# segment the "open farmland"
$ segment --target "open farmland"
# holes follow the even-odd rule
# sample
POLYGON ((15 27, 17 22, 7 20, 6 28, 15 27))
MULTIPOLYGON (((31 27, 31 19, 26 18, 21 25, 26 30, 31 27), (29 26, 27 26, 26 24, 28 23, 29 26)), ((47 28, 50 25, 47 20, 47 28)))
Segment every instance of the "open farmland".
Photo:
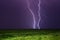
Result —
POLYGON ((58 30, 1 30, 0 33, 0 40, 60 40, 60 31, 58 30))

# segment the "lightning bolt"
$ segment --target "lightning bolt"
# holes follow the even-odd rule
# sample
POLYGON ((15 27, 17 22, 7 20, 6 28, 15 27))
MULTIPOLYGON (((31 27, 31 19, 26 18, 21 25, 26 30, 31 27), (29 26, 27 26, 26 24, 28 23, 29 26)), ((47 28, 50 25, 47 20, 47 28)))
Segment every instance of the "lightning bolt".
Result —
POLYGON ((36 29, 36 22, 34 12, 31 10, 29 0, 27 0, 27 3, 28 9, 31 13, 33 17, 33 29, 36 29))
POLYGON ((40 2, 41 4, 40 0, 38 0, 38 17, 39 17, 37 25, 38 29, 40 29, 40 28, 39 24, 41 19, 40 12, 40 2))
POLYGON ((38 18, 38 23, 36 23, 36 20, 35 15, 31 8, 30 9, 30 5, 29 0, 27 0, 27 3, 28 9, 31 13, 33 17, 33 29, 40 29, 39 22, 40 24, 40 18, 41 20, 40 15, 40 0, 39 1, 38 5, 37 3, 38 9, 38 14, 39 20, 38 18))

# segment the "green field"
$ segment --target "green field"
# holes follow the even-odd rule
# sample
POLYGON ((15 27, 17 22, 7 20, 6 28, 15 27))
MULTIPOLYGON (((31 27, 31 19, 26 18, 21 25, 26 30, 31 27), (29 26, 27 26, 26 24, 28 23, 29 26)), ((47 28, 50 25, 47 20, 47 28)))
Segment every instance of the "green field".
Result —
POLYGON ((60 31, 58 30, 2 30, 4 31, 0 30, 0 40, 60 40, 60 31))

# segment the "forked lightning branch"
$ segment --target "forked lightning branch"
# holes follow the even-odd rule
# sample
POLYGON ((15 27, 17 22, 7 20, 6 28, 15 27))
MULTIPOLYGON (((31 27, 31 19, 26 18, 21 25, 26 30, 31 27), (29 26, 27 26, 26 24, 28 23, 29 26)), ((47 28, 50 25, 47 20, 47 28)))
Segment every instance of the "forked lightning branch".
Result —
POLYGON ((30 12, 32 16, 33 20, 33 29, 37 29, 36 28, 40 29, 40 28, 39 24, 41 19, 40 14, 40 0, 38 0, 38 5, 37 3, 38 9, 38 17, 39 17, 38 21, 36 21, 35 14, 30 7, 31 6, 29 0, 27 0, 27 5, 28 9, 30 12))

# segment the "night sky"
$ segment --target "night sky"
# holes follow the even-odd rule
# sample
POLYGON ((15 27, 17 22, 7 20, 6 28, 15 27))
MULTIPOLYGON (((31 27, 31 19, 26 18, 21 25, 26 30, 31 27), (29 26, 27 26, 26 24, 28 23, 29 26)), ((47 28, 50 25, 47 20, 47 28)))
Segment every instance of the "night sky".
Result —
POLYGON ((41 7, 41 16, 42 20, 41 18, 41 23, 40 23, 42 30, 43 28, 52 29, 60 29, 60 0, 42 0, 41 3, 42 4, 41 7))
POLYGON ((33 25, 34 25, 33 15, 31 14, 30 10, 28 9, 28 3, 32 11, 33 11, 35 18, 35 21, 36 23, 35 26, 36 26, 36 28, 35 29, 37 29, 37 23, 38 23, 39 18, 41 18, 39 24, 40 29, 58 29, 59 28, 60 29, 60 1, 59 0, 40 0, 40 2, 41 4, 40 4, 40 10, 39 10, 38 4, 39 4, 39 0, 28 0, 28 1, 27 0, 0 0, 0 29, 33 29, 33 25), (40 17, 38 16, 39 14, 38 14, 38 10, 40 12, 40 17), (30 1, 28 2, 28 1, 30 1))

